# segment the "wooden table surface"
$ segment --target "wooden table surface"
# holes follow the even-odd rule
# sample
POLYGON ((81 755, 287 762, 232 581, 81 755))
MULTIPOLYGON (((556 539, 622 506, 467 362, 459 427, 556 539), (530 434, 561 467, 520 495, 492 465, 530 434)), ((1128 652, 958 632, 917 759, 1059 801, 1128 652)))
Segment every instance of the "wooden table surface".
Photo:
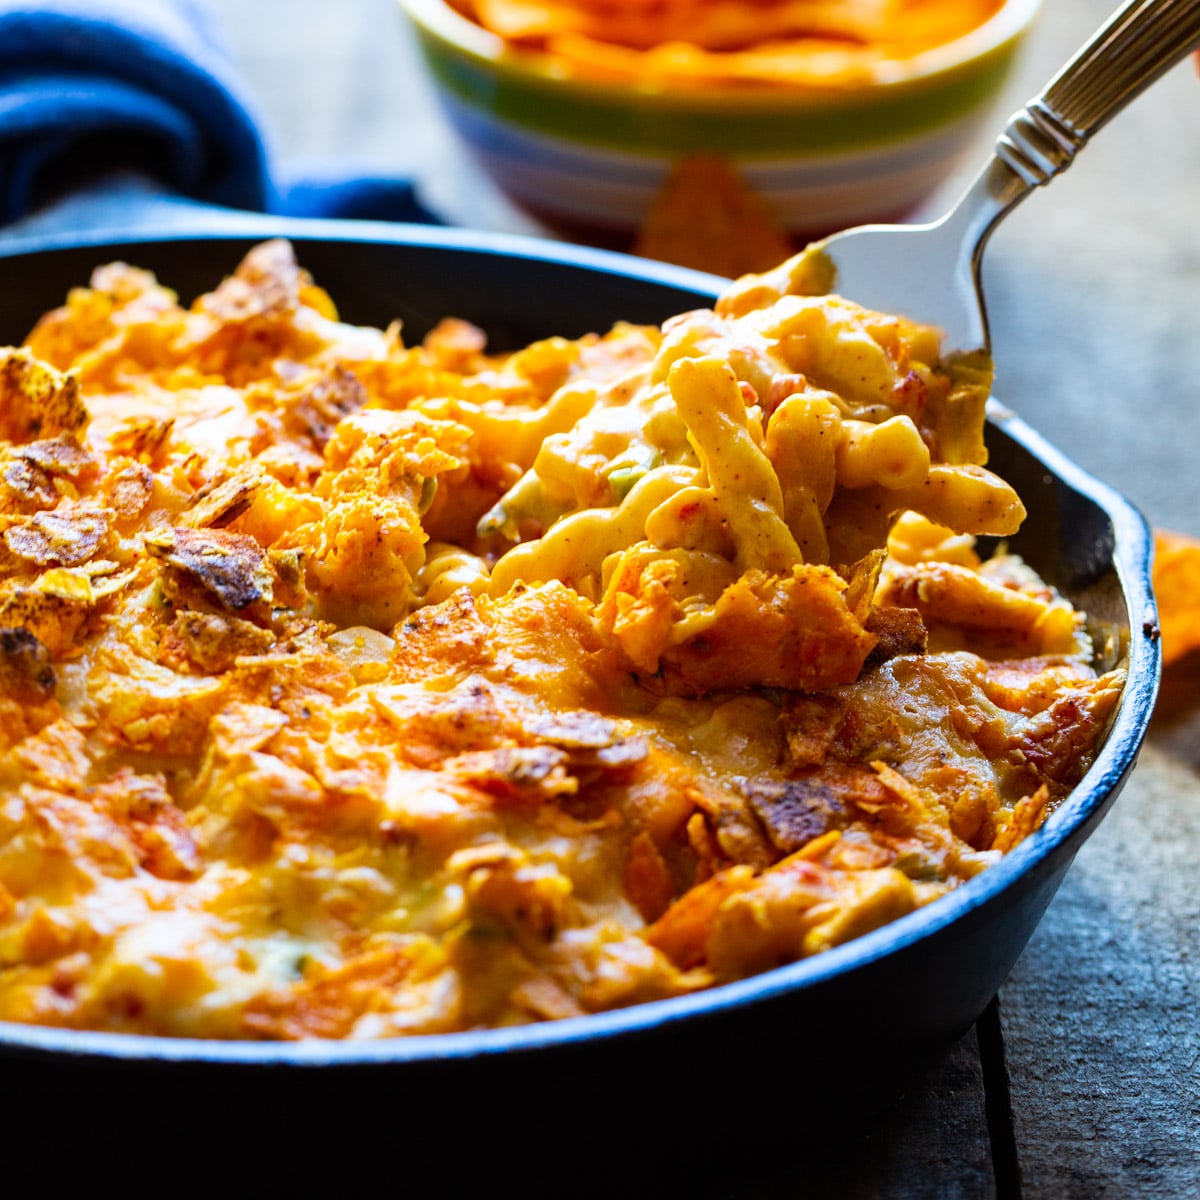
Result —
MULTIPOLYGON (((956 1197, 1040 1200, 1200 1196, 1200 688, 1186 678, 1174 682, 1184 701, 1157 717, 1137 770, 1111 814, 1083 850, 1011 977, 979 1026, 878 1124, 865 1131, 851 1161, 808 1162, 803 1173, 720 1188, 722 1196, 956 1197)), ((996 233, 985 269, 1001 398, 1080 463, 1122 490, 1157 524, 1200 534, 1200 83, 1190 64, 1179 67, 1102 132, 1065 177, 1024 205, 996 233)), ((219 0, 238 65, 261 105, 281 166, 312 161, 415 176, 430 204, 454 223, 482 228, 544 233, 499 197, 464 157, 439 111, 393 0, 219 0)), ((1043 16, 995 123, 1036 92, 1112 9, 1117 0, 1047 0, 1043 16)), ((958 183, 929 206, 938 212, 958 183)))

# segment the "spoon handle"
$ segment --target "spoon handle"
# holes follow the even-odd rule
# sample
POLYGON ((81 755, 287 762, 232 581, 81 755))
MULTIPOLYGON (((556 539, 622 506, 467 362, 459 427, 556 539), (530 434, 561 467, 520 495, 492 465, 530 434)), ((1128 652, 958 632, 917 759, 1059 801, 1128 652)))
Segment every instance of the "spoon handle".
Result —
MULTIPOLYGON (((1128 0, 1039 94, 1009 120, 990 158, 952 210, 940 223, 961 248, 961 267, 978 285, 982 256, 991 233, 1002 218, 1035 188, 1044 185, 1068 167, 1091 136, 1121 109, 1200 44, 1200 0, 1128 0)), ((1200 82, 1196 102, 1200 108, 1200 82)))
POLYGON ((1096 131, 1175 64, 1200 45, 1200 0, 1133 0, 1123 5, 1043 90, 1010 120, 996 147, 996 154, 1030 187, 1042 185, 1066 168, 1096 131))

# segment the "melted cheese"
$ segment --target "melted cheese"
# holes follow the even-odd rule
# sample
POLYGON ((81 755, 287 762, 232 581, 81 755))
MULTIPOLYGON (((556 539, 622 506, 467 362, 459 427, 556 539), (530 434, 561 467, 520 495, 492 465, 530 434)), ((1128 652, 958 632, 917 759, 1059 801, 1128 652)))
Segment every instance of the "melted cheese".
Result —
POLYGON ((856 504, 904 510, 915 477, 988 482, 1011 529, 1020 504, 980 463, 974 383, 937 362, 928 331, 789 290, 813 263, 738 284, 716 311, 491 358, 478 332, 451 320, 413 348, 398 334, 345 326, 280 243, 265 244, 213 293, 185 310, 146 273, 110 265, 6 358, 0 520, 0 1019, 173 1036, 233 1038, 383 1037, 555 1019, 696 990, 828 948, 945 895, 1034 831, 1085 769, 1120 689, 1120 675, 1095 677, 1077 613, 1011 559, 980 565, 969 547, 980 513, 955 498, 938 508, 953 530, 909 514, 884 565, 886 527, 847 524, 856 504), (905 432, 872 461, 869 432, 902 418, 905 432), (866 547, 858 563, 832 557, 852 542, 866 547))

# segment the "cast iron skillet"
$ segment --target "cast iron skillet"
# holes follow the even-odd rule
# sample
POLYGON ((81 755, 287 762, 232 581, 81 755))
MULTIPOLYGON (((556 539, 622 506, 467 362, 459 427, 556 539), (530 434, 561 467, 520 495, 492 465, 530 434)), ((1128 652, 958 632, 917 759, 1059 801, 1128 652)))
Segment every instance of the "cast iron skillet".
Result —
MULTIPOLYGON (((89 1136, 97 1148, 193 1145, 197 1123, 213 1132, 199 1143, 208 1155, 233 1135, 258 1148, 265 1138, 287 1139, 291 1164, 303 1168, 320 1147, 387 1145, 400 1181, 417 1161, 443 1163, 458 1180, 488 1174, 497 1154, 540 1163, 578 1159, 592 1175, 639 1143, 660 1150, 659 1165, 707 1162, 717 1174, 732 1153, 774 1154, 803 1134, 856 1125, 896 1095, 915 1069, 970 1028, 1004 980, 1084 840, 1096 826, 1131 772, 1151 713, 1159 672, 1155 611, 1149 583, 1150 540, 1144 521, 1119 494, 1083 473, 1014 416, 996 408, 989 427, 990 465, 1019 489, 1030 516, 1011 546, 1093 618, 1129 656, 1130 680, 1103 750, 1084 780, 1040 832, 965 887, 908 917, 821 956, 699 995, 533 1027, 366 1043, 214 1043, 0 1025, 0 1082, 24 1140, 61 1123, 64 1096, 76 1116, 68 1144, 89 1136)), ((415 227, 274 221, 248 216, 191 234, 22 245, 0 257, 0 344, 21 340, 39 313, 56 305, 100 263, 119 258, 153 270, 186 301, 213 287, 251 245, 270 233, 291 237, 302 264, 329 290, 348 321, 381 324, 399 316, 411 341, 444 315, 464 317, 488 330, 493 349, 514 348, 546 334, 576 336, 623 319, 649 323, 711 302, 722 282, 700 274, 557 244, 415 227)))

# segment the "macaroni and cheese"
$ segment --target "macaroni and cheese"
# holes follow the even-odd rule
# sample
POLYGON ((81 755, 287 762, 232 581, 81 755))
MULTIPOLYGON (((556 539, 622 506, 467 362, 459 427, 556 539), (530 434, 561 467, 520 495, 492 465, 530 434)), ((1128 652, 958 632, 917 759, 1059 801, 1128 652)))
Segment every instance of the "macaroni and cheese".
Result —
POLYGON ((449 316, 417 345, 401 330, 349 326, 280 240, 259 245, 217 289, 186 307, 150 274, 119 262, 101 268, 1 360, 0 459, 0 1020, 207 1038, 376 1038, 564 1018, 699 990, 831 948, 957 889, 1036 829, 1084 772, 1122 686, 1120 671, 1097 673, 1082 616, 1012 555, 979 559, 974 536, 1012 534, 1024 513, 1012 488, 987 470, 982 427, 991 374, 985 360, 941 361, 935 331, 834 297, 819 252, 734 283, 713 309, 573 340, 552 337, 507 355, 489 354, 482 331, 449 316))

